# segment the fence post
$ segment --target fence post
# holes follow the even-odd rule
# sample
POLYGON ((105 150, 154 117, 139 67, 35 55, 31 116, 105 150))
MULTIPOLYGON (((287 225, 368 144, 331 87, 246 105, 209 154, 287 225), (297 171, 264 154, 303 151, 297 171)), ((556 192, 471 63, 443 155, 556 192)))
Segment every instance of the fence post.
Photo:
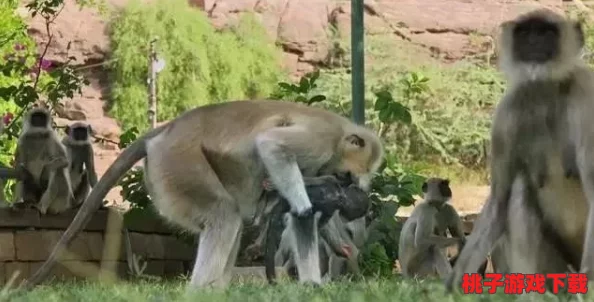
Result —
POLYGON ((364 112, 365 112, 364 96, 365 92, 364 67, 364 5, 363 0, 351 0, 351 57, 352 97, 352 117, 355 123, 360 124, 364 124, 365 118, 364 112))
POLYGON ((149 66, 149 71, 150 73, 148 81, 149 87, 148 113, 148 120, 151 128, 156 128, 157 114, 156 85, 157 73, 158 71, 156 70, 157 58, 156 52, 155 45, 157 38, 150 41, 149 66))

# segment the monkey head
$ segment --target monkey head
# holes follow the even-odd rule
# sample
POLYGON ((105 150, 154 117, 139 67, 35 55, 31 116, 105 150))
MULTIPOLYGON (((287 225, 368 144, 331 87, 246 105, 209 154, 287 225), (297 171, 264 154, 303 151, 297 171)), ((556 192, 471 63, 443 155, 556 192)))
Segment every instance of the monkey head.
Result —
POLYGON ((568 20, 562 16, 548 9, 538 9, 522 15, 513 20, 505 22, 501 25, 500 43, 499 52, 500 67, 507 77, 514 81, 546 79, 558 80, 564 78, 575 66, 581 62, 581 51, 584 44, 584 35, 580 22, 568 20))
POLYGON ((378 171, 383 159, 383 149, 382 144, 377 136, 368 129, 359 126, 352 131, 348 132, 342 139, 342 158, 336 175, 348 175, 353 183, 366 192, 370 191, 371 181, 375 173, 378 171))
POLYGON ((52 129, 52 119, 49 111, 42 107, 37 107, 28 111, 23 120, 23 128, 22 132, 27 134, 35 132, 36 133, 41 133, 46 132, 52 129))
POLYGON ((83 143, 87 144, 92 134, 92 128, 91 126, 81 122, 76 122, 66 127, 66 133, 71 141, 77 143, 75 142, 83 143))
POLYGON ((451 199, 452 195, 451 189, 449 185, 449 180, 440 178, 429 178, 423 183, 422 188, 423 196, 425 201, 434 202, 438 202, 443 203, 447 202, 451 199))

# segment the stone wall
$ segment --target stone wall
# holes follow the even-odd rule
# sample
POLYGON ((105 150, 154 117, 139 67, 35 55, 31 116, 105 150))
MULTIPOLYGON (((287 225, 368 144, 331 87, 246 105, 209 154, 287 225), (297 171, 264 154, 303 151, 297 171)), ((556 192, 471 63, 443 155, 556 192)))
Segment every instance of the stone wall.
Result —
MULTIPOLYGON (((50 215, 42 216, 35 210, 22 210, 0 209, 0 284, 4 284, 17 271, 21 271, 17 280, 26 278, 35 272, 44 262, 59 239, 74 217, 77 211, 72 211, 59 215, 50 215)), ((157 218, 148 218, 140 223, 127 223, 132 251, 135 255, 140 256, 147 264, 144 274, 165 277, 175 277, 190 271, 193 263, 196 250, 191 244, 173 235, 173 231, 157 218)), ((92 218, 82 233, 74 239, 69 249, 70 254, 65 256, 63 264, 59 264, 54 268, 52 275, 58 278, 73 278, 81 276, 77 272, 77 268, 82 268, 86 264, 98 265, 103 257, 104 238, 108 215, 108 210, 102 208, 92 218)), ((124 238, 123 236, 119 255, 105 261, 116 262, 118 275, 125 278, 128 274, 128 268, 126 260, 124 238)))

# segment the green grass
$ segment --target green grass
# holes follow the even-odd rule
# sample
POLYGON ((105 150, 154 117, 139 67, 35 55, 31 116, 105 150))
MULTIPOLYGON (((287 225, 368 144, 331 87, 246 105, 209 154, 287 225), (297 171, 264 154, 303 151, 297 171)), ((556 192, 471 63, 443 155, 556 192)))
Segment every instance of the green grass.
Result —
MULTIPOLYGON (((507 295, 502 293, 477 295, 457 293, 449 296, 445 296, 443 285, 435 281, 403 281, 397 277, 393 279, 373 280, 358 282, 333 282, 319 288, 315 288, 295 283, 282 283, 278 286, 270 286, 257 282, 236 283, 227 290, 204 290, 192 292, 186 290, 186 281, 162 282, 123 282, 116 285, 102 285, 98 283, 64 283, 51 286, 40 286, 29 292, 13 292, 3 300, 16 302, 27 301, 35 302, 88 301, 130 302, 137 301, 163 302, 176 301, 238 301, 242 302, 287 301, 371 301, 376 302, 391 301, 501 301, 518 300, 518 296, 507 295)), ((531 294, 533 301, 578 301, 575 296, 562 296, 531 294)), ((593 301, 587 298, 583 301, 593 301)), ((523 295, 524 299, 529 295, 523 295)))

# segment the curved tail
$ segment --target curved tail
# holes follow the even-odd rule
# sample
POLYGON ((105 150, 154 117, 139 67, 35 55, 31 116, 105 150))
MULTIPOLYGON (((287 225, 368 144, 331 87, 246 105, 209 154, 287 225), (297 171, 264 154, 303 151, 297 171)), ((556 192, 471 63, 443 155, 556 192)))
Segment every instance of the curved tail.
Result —
POLYGON ((159 127, 149 132, 126 148, 109 168, 92 190, 80 208, 77 214, 56 245, 48 258, 32 277, 24 281, 21 287, 31 287, 36 285, 45 280, 63 251, 86 225, 92 215, 102 204, 103 199, 125 173, 132 168, 134 164, 146 156, 146 141, 160 133, 165 127, 159 127))

